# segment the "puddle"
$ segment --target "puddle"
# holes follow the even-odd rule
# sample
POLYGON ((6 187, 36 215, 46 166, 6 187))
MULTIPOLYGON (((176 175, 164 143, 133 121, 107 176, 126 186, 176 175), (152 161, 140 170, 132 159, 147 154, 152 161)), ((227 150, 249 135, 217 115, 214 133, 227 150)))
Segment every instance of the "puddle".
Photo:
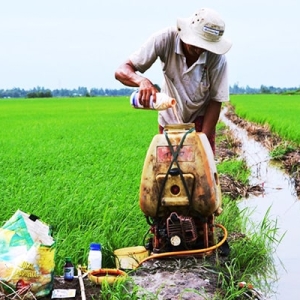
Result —
POLYGON ((247 135, 247 131, 237 126, 225 117, 225 111, 222 111, 220 118, 232 131, 235 136, 242 142, 242 155, 251 170, 251 184, 255 185, 259 184, 263 186, 265 190, 264 194, 258 196, 250 195, 250 197, 241 201, 239 205, 241 209, 247 207, 252 211, 251 220, 260 222, 270 208, 269 219, 277 220, 277 225, 279 228, 279 236, 285 234, 280 244, 277 248, 274 257, 278 280, 270 286, 275 294, 268 295, 266 299, 287 300, 285 299, 293 300, 300 299, 299 273, 300 267, 300 241, 299 237, 300 221, 300 202, 297 197, 295 189, 289 177, 280 169, 270 163, 270 158, 267 149, 247 135))

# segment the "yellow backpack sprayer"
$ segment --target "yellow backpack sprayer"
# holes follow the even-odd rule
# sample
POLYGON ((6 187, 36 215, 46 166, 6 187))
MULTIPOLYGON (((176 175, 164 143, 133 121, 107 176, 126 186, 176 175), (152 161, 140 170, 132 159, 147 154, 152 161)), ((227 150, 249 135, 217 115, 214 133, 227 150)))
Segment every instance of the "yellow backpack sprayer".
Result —
MULTIPOLYGON (((104 269, 104 273, 111 276, 111 283, 115 281, 117 276, 121 281, 126 273, 118 273, 119 269, 135 269, 149 259, 177 256, 196 256, 206 254, 210 254, 225 243, 227 238, 227 229, 219 224, 215 224, 215 219, 222 211, 221 205, 222 201, 220 184, 213 153, 208 140, 205 134, 196 132, 193 123, 166 125, 163 134, 158 134, 154 136, 147 152, 142 172, 139 197, 140 207, 150 227, 144 239, 144 246, 122 248, 114 251, 117 270, 104 269), (220 228, 223 232, 221 239, 217 241, 216 227, 220 228), (150 233, 150 238, 146 241, 146 237, 150 233)), ((172 99, 161 94, 153 107, 148 109, 165 109, 176 104, 172 99)), ((137 94, 135 91, 130 98, 131 105, 136 108, 142 108, 137 99, 137 94)), ((97 277, 102 275, 97 271, 89 275, 91 280, 97 283, 102 283, 97 277)))
MULTIPOLYGON (((144 238, 144 246, 123 248, 114 251, 117 267, 125 269, 138 268, 144 261, 154 258, 159 258, 173 256, 183 256, 209 254, 214 250, 222 246, 224 255, 229 249, 224 248, 227 237, 227 229, 219 224, 215 224, 215 219, 222 211, 221 205, 222 201, 220 184, 212 150, 208 140, 205 134, 196 132, 193 123, 180 123, 165 126, 163 134, 158 134, 154 136, 148 150, 143 167, 140 186, 140 207, 150 227, 144 238), (223 232, 222 236, 217 239, 216 232, 216 227, 220 228, 223 232), (147 242, 145 237, 149 236, 147 242)), ((133 92, 130 98, 131 107, 138 108, 162 110, 172 107, 175 115, 176 100, 164 94, 156 93, 156 104, 151 102, 149 108, 145 108, 138 102, 138 92, 133 92)))
POLYGON ((141 178, 140 191, 140 207, 150 227, 149 231, 150 237, 146 245, 151 254, 147 259, 179 255, 194 255, 210 252, 222 245, 226 241, 227 231, 223 226, 215 224, 215 219, 222 211, 221 205, 222 201, 220 184, 212 150, 205 134, 196 132, 193 124, 177 124, 166 126, 163 134, 155 135, 149 147, 145 160, 141 178), (215 234, 216 226, 223 230, 223 237, 218 243, 215 234))

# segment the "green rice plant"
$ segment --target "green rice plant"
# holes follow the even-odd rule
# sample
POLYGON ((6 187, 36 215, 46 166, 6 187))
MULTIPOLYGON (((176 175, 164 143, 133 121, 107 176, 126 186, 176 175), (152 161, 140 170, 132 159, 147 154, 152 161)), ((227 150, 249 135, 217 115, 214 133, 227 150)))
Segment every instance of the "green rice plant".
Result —
POLYGON ((300 95, 276 95, 259 94, 257 95, 231 95, 231 103, 235 108, 235 112, 241 117, 255 123, 268 125, 273 132, 278 134, 282 138, 300 145, 299 117, 300 111, 300 95))
POLYGON ((283 157, 284 156, 290 152, 297 150, 296 149, 296 147, 292 144, 288 142, 283 142, 277 145, 270 151, 270 155, 273 159, 278 160, 282 159, 283 157))
MULTIPOLYGON (((216 300, 223 300, 243 299, 243 296, 247 296, 251 295, 251 289, 247 289, 247 285, 256 287, 252 292, 260 290, 266 293, 270 292, 270 280, 276 281, 276 274, 275 265, 273 261, 273 254, 278 244, 280 243, 283 236, 279 236, 277 224, 277 221, 271 221, 269 216, 270 208, 266 213, 262 221, 258 224, 254 224, 250 219, 252 212, 247 208, 239 212, 236 218, 239 225, 239 232, 235 231, 235 227, 227 230, 230 232, 228 240, 231 248, 231 252, 229 258, 219 264, 213 266, 219 275, 219 282, 220 290, 217 291, 214 298, 216 300), (241 281, 247 283, 245 287, 240 286, 241 281)), ((223 224, 228 224, 227 217, 222 219, 223 224)), ((234 218, 234 213, 227 213, 234 218)), ((254 299, 253 297, 248 299, 254 299)), ((229 210, 227 206, 227 211, 229 210)))
POLYGON ((57 245, 55 273, 61 274, 65 256, 72 256, 74 264, 86 262, 89 243, 96 241, 101 242, 103 250, 103 266, 110 267, 115 266, 113 250, 118 248, 142 244, 142 238, 148 227, 144 217, 139 208, 138 197, 141 172, 145 155, 152 138, 157 132, 157 115, 152 111, 135 110, 130 107, 128 98, 82 98, 19 100, 0 100, 1 117, 0 122, 0 163, 1 167, 0 180, 0 194, 3 212, 0 218, 2 224, 18 209, 38 216, 51 226, 57 245))
POLYGON ((218 282, 219 280, 220 289, 216 294, 214 298, 214 300, 231 300, 238 299, 244 294, 245 290, 240 289, 238 286, 238 282, 236 281, 237 277, 236 273, 238 273, 237 267, 234 262, 233 260, 230 264, 226 263, 224 268, 223 271, 219 272, 219 277, 218 282))
POLYGON ((216 300, 221 300, 237 299, 242 296, 247 292, 249 292, 247 288, 241 288, 238 283, 245 282, 250 284, 263 291, 268 292, 270 287, 270 280, 276 280, 276 272, 273 260, 273 254, 278 244, 280 243, 283 236, 279 236, 278 231, 277 221, 270 221, 269 212, 270 214, 270 208, 266 213, 262 221, 256 225, 250 218, 253 212, 249 208, 241 209, 238 206, 238 201, 233 201, 227 197, 223 197, 223 211, 221 215, 216 218, 216 223, 222 224, 228 231, 228 241, 230 248, 230 254, 228 258, 217 257, 215 263, 207 262, 207 269, 217 273, 219 277, 219 282, 217 291, 214 298, 216 300))
POLYGON ((159 294, 164 286, 162 283, 161 287, 154 293, 150 292, 135 284, 134 280, 129 277, 124 281, 119 282, 117 281, 112 284, 108 284, 105 280, 101 286, 101 292, 100 294, 101 298, 95 298, 93 299, 111 300, 109 299, 118 300, 124 300, 128 299, 133 300, 159 300, 159 294))
POLYGON ((226 141, 226 145, 230 148, 227 150, 231 151, 233 149, 237 148, 240 144, 240 142, 236 139, 235 139, 233 135, 229 134, 227 134, 228 130, 228 127, 222 122, 218 122, 216 128, 216 132, 218 133, 216 136, 216 144, 218 145, 222 144, 222 142, 226 141))
MULTIPOLYGON (((273 237, 268 236, 268 231, 266 236, 261 236, 264 234, 261 232, 258 233, 249 234, 244 238, 242 238, 234 243, 232 247, 232 255, 235 259, 238 266, 238 270, 243 273, 249 276, 255 274, 255 270, 260 270, 261 273, 263 267, 264 272, 262 273, 266 274, 265 272, 272 263, 271 256, 273 252, 269 245, 273 237)), ((272 240, 272 244, 274 243, 272 240)))
POLYGON ((138 291, 139 293, 139 287, 134 284, 130 278, 129 278, 124 282, 124 281, 118 282, 120 281, 116 281, 112 284, 109 284, 107 281, 103 280, 100 291, 99 295, 100 296, 92 298, 95 300, 99 299, 104 300, 133 300, 142 299, 139 296, 138 291))
MULTIPOLYGON (((275 280, 276 273, 275 266, 273 259, 273 254, 282 239, 284 235, 279 236, 279 230, 276 220, 271 220, 269 215, 270 211, 269 207, 263 219, 260 223, 256 224, 252 221, 249 218, 251 214, 248 209, 241 211, 240 216, 243 218, 244 224, 243 224, 245 235, 238 238, 231 244, 231 253, 230 255, 232 258, 226 266, 229 272, 230 281, 228 284, 232 285, 242 281, 251 283, 255 286, 262 289, 268 289, 271 277, 275 280)), ((226 292, 229 288, 225 288, 226 292)))
MULTIPOLYGON (((226 130, 227 127, 226 126, 223 122, 218 122, 216 126, 216 132, 221 132, 225 130, 226 130)), ((222 135, 216 135, 216 141, 218 142, 222 140, 223 138, 224 140, 224 136, 222 135)))
POLYGON ((250 171, 245 161, 243 160, 234 158, 234 159, 225 160, 217 164, 217 169, 219 174, 226 174, 232 176, 236 180, 244 184, 248 184, 249 181, 250 171))
POLYGON ((240 232, 244 224, 243 217, 242 219, 243 214, 240 213, 240 210, 237 204, 237 201, 232 201, 229 197, 223 196, 222 202, 222 206, 223 210, 221 214, 221 215, 216 218, 216 222, 222 224, 226 228, 229 233, 240 232))

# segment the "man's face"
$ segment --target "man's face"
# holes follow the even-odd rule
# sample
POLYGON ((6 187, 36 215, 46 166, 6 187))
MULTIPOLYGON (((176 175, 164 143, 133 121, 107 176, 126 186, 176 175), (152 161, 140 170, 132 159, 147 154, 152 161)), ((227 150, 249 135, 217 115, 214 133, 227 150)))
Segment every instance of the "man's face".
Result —
POLYGON ((193 57, 199 57, 205 50, 202 48, 197 47, 192 45, 186 44, 184 44, 184 48, 187 54, 193 57))

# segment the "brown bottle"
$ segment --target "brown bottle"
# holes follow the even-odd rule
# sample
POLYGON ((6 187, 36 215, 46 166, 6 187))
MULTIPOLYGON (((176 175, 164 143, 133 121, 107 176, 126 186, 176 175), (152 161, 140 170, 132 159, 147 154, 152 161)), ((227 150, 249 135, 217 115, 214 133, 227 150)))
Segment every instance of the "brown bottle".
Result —
POLYGON ((70 257, 66 257, 65 262, 65 264, 63 268, 64 268, 64 280, 67 281, 72 281, 74 278, 74 267, 71 261, 71 258, 70 257))

